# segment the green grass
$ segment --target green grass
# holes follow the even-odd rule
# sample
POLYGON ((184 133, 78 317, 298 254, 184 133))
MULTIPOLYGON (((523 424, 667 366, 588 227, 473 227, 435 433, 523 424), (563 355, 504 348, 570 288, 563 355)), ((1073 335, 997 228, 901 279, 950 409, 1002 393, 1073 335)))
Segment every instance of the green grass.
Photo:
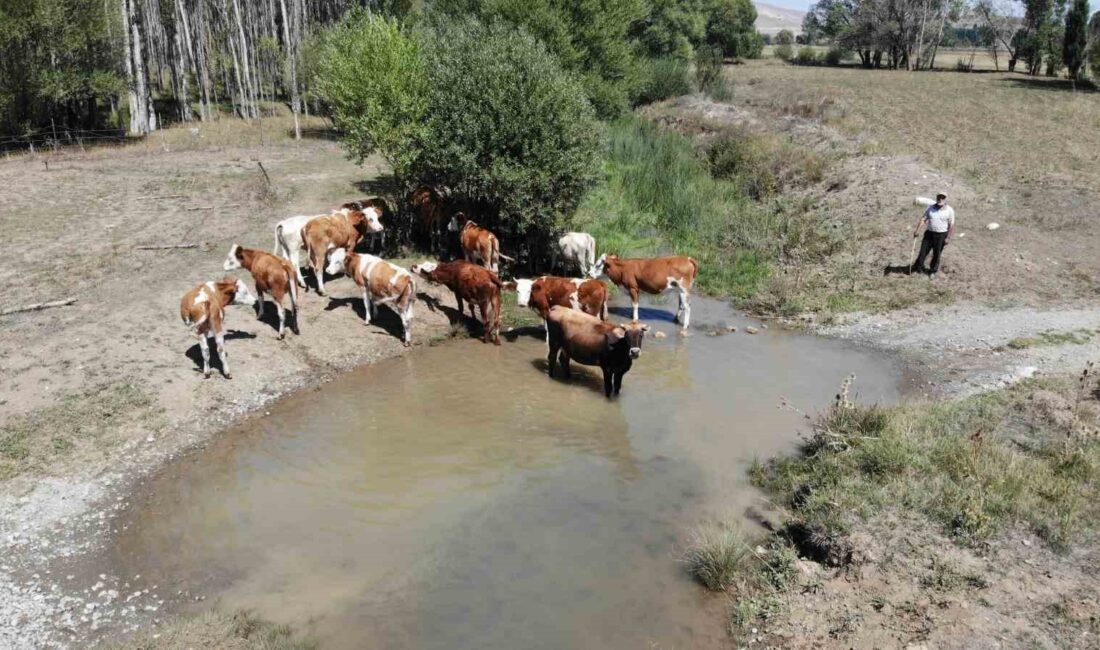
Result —
POLYGON ((1018 337, 1011 340, 1006 344, 1008 348, 1017 349, 1024 349, 1032 347, 1073 344, 1080 345, 1088 342, 1094 337, 1094 331, 1087 329, 1080 329, 1075 331, 1065 332, 1059 332, 1050 330, 1042 332, 1033 337, 1018 337))
POLYGON ((893 508, 927 518, 964 544, 982 540, 1019 526, 1045 539, 1053 548, 1063 548, 1082 536, 1094 534, 1100 511, 1096 496, 1100 473, 1100 447, 1096 435, 1095 400, 1067 381, 1027 382, 1007 390, 953 402, 921 402, 891 407, 848 405, 835 406, 818 420, 815 433, 799 456, 776 460, 752 470, 755 482, 791 505, 793 523, 824 541, 842 540, 852 517, 868 519, 893 508), (1058 400, 1053 407, 1037 408, 1033 398, 1039 391, 1058 400))
POLYGON ((784 211, 775 206, 758 203, 745 193, 745 177, 729 180, 712 176, 709 164, 690 139, 633 117, 610 124, 610 154, 606 166, 606 181, 589 194, 579 208, 572 226, 592 233, 600 244, 600 252, 634 256, 676 253, 693 256, 700 264, 699 286, 707 293, 744 298, 753 295, 770 273, 774 261, 806 237, 792 236, 805 227, 803 215, 784 211))
POLYGON ((104 436, 110 434, 133 416, 148 417, 154 415, 153 400, 145 393, 131 384, 119 383, 90 390, 86 393, 67 396, 55 404, 15 419, 0 428, 0 480, 6 480, 81 450, 93 449, 104 436))

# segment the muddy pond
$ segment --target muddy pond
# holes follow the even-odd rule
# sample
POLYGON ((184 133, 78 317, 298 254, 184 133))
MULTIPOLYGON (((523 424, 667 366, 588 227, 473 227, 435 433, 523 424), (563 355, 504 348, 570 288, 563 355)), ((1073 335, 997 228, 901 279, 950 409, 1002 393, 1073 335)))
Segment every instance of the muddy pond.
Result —
MULTIPOLYGON (((841 343, 772 329, 748 336, 744 320, 720 302, 694 299, 692 337, 679 337, 666 304, 646 307, 641 317, 668 338, 648 338, 616 401, 603 398, 600 371, 575 365, 572 381, 547 379, 544 341, 525 335, 497 347, 466 339, 418 350, 353 372, 318 389, 294 395, 166 468, 142 485, 122 519, 106 564, 120 575, 139 575, 165 593, 204 594, 204 602, 190 607, 249 607, 274 620, 304 626, 327 648, 726 648, 725 602, 693 584, 678 559, 693 527, 707 520, 737 518, 762 499, 745 478, 748 462, 792 451, 808 422, 800 411, 778 407, 783 397, 808 414, 829 403, 845 376, 856 373, 855 390, 863 401, 893 401, 904 384, 900 364, 841 343), (735 324, 739 332, 709 337, 706 331, 735 324)), ((611 315, 619 321, 630 312, 619 307, 611 315)))

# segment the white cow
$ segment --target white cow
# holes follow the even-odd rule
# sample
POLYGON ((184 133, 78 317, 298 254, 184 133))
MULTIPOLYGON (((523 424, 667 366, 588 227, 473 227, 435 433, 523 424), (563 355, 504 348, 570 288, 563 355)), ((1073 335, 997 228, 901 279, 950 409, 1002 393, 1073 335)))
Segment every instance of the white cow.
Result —
MULTIPOLYGON (((300 215, 281 220, 275 227, 275 243, 273 251, 276 255, 289 259, 296 272, 298 285, 306 289, 306 285, 301 269, 300 252, 305 250, 305 243, 301 233, 307 223, 316 218, 331 215, 300 215)), ((374 208, 369 208, 362 213, 368 223, 367 232, 372 233, 381 231, 383 227, 380 220, 380 212, 374 208)), ((331 214, 346 214, 350 211, 347 207, 337 210, 333 210, 331 214)))
POLYGON ((574 266, 579 269, 582 276, 588 276, 595 262, 596 244, 594 237, 587 233, 579 232, 568 232, 558 240, 558 247, 555 251, 555 258, 552 265, 556 268, 559 262, 565 267, 574 266))

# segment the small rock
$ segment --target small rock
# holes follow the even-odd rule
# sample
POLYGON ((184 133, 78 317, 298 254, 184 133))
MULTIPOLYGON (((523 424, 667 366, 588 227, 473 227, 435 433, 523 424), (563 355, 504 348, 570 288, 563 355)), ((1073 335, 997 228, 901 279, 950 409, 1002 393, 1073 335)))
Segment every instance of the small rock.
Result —
POLYGON ((755 327, 749 326, 750 327, 746 327, 745 332, 749 334, 757 334, 759 330, 755 327))
POLYGON ((731 332, 736 332, 738 328, 735 326, 732 325, 727 327, 727 331, 733 333, 731 332))
POLYGON ((659 331, 655 333, 654 334, 654 338, 657 339, 663 339, 667 337, 666 333, 659 331))
POLYGON ((987 230, 993 231, 999 229, 1000 226, 1001 225, 995 222, 991 222, 986 226, 987 230))

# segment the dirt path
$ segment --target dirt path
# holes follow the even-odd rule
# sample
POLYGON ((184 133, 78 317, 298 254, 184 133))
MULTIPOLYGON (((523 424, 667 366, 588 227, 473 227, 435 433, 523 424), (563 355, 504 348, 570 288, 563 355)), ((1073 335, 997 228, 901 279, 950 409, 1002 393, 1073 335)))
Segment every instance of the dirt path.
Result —
MULTIPOLYGON (((259 322, 249 307, 229 307, 227 344, 235 377, 202 379, 197 345, 178 319, 178 300, 193 284, 226 275, 221 266, 232 242, 270 249, 274 222, 287 215, 321 212, 364 193, 356 185, 378 173, 377 164, 351 165, 333 141, 308 140, 264 146, 194 147, 182 151, 139 145, 121 149, 67 153, 52 160, 48 172, 40 161, 25 157, 0 164, 0 210, 6 235, 0 241, 0 280, 7 289, 0 309, 74 295, 75 306, 0 317, 0 567, 0 647, 29 647, 76 638, 109 622, 119 624, 134 607, 157 607, 154 593, 123 606, 121 581, 91 578, 81 585, 49 571, 65 558, 85 552, 105 536, 109 512, 125 499, 126 485, 154 467, 284 393, 328 379, 343 369, 401 353, 400 321, 384 309, 374 325, 363 326, 357 290, 345 278, 332 281, 329 299, 308 292, 301 299, 301 335, 277 341, 273 321, 259 322), (139 252, 136 245, 198 243, 198 248, 139 252), (265 186, 257 162, 262 162, 273 180, 273 190, 265 186)), ((446 314, 420 301, 413 323, 413 343, 424 344, 451 331, 446 314)), ((422 292, 448 300, 435 288, 421 285, 422 292)))

